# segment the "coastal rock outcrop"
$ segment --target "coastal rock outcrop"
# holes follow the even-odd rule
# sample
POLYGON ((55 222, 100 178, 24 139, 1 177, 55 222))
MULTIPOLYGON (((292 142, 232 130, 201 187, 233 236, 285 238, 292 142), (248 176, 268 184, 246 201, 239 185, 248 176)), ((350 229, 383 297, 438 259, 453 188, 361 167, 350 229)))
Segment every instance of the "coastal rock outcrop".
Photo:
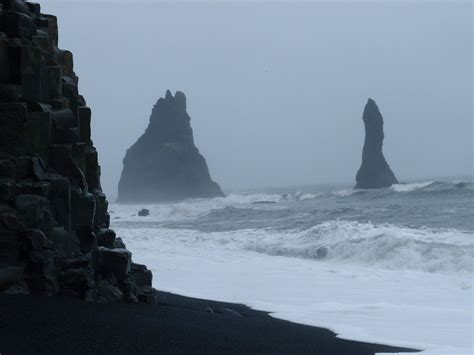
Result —
POLYGON ((383 118, 374 100, 369 99, 365 107, 363 115, 363 119, 365 127, 365 138, 362 157, 362 164, 356 175, 356 184, 355 188, 360 189, 384 188, 398 183, 396 178, 385 158, 382 151, 384 137, 383 124, 383 118))
POLYGON ((144 266, 132 262, 131 255, 122 242, 109 227, 108 201, 101 189, 98 155, 91 139, 91 111, 78 90, 78 78, 73 69, 73 56, 71 52, 59 49, 57 21, 56 16, 41 14, 39 5, 21 0, 0 0, 0 293, 25 294, 33 293, 46 295, 67 294, 93 301, 110 302, 154 302, 155 292, 151 285, 151 272, 144 266))
POLYGON ((153 108, 148 127, 142 136, 127 151, 123 162, 124 166, 119 184, 118 203, 177 201, 188 198, 203 198, 224 196, 218 184, 212 181, 206 161, 195 145, 189 116, 186 110, 186 98, 184 93, 177 91, 174 97, 168 89, 164 98, 160 98, 153 108))

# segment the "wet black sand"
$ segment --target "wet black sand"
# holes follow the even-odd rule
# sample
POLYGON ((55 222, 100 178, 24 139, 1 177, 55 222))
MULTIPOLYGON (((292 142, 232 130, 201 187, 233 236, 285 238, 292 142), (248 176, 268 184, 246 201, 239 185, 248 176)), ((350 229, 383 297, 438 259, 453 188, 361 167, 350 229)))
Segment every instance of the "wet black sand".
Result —
POLYGON ((397 352, 409 350, 382 345, 343 340, 336 338, 335 334, 329 330, 302 325, 272 318, 267 313, 253 310, 241 305, 216 302, 189 298, 160 292, 157 305, 137 304, 97 304, 64 297, 10 296, 0 295, 0 355, 17 354, 153 354, 162 353, 185 354, 222 354, 227 353, 248 354, 324 354, 345 355, 373 354, 377 352, 397 352))

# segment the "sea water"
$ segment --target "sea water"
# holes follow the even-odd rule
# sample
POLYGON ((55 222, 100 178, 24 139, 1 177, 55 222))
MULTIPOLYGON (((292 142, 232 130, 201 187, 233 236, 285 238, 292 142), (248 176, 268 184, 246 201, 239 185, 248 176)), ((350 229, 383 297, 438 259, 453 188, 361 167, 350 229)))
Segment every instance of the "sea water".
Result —
POLYGON ((135 261, 147 264, 154 274, 154 286, 159 289, 194 297, 242 303, 254 308, 271 312, 272 316, 300 323, 329 328, 343 338, 419 348, 426 354, 472 354, 472 343, 474 228, 473 222, 474 182, 468 178, 451 181, 421 181, 374 190, 353 190, 351 186, 328 185, 232 192, 223 198, 189 200, 177 203, 149 205, 110 205, 112 226, 134 254, 135 261), (136 214, 140 208, 150 209, 150 216, 140 217, 136 214))

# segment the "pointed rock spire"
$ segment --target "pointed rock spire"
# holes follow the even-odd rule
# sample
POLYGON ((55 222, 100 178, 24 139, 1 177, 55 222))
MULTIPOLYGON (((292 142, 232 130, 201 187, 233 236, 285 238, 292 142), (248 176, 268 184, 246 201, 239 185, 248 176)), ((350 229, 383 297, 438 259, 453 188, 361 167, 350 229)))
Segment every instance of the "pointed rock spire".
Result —
POLYGON ((386 161, 382 151, 384 138, 383 123, 383 118, 376 103, 373 99, 369 98, 364 110, 363 116, 363 120, 365 127, 365 138, 362 157, 362 164, 356 176, 356 188, 363 188, 367 189, 388 187, 398 182, 390 167, 386 161))
POLYGON ((173 97, 168 89, 164 99, 160 98, 153 108, 149 125, 145 132, 127 152, 123 162, 124 166, 119 184, 119 202, 155 202, 181 200, 187 198, 224 196, 218 184, 212 181, 206 161, 194 144, 193 133, 190 123, 190 118, 186 110, 186 95, 178 90, 173 97))

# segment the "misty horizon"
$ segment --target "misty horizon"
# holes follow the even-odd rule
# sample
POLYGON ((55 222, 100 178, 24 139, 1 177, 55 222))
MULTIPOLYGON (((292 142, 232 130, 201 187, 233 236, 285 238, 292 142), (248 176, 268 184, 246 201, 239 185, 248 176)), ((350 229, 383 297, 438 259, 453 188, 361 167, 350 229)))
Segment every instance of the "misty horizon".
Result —
POLYGON ((115 197, 125 152, 146 129, 153 105, 168 90, 185 92, 196 145, 207 161, 212 178, 226 191, 233 189, 333 183, 354 183, 356 173, 360 165, 364 135, 362 111, 369 96, 377 102, 385 121, 384 155, 400 181, 472 175, 472 6, 469 2, 367 3, 245 3, 96 3, 93 10, 78 3, 45 2, 42 9, 59 17, 60 46, 75 53, 75 67, 80 79, 80 89, 92 109, 93 139, 98 149, 104 190, 115 197))

